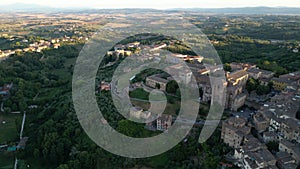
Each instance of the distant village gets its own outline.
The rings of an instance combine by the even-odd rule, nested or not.
[[[37,52],[39,53],[46,49],[58,49],[61,45],[61,43],[72,43],[78,41],[82,41],[84,42],[88,40],[90,38],[81,36],[74,38],[76,37],[63,36],[65,37],[59,38],[54,38],[48,41],[46,40],[39,40],[33,43],[29,44],[29,40],[24,38],[22,41],[22,43],[27,44],[28,47],[23,48],[21,49],[7,50],[1,51],[0,49],[0,60],[3,60],[7,58],[11,55],[15,54],[19,52]],[[15,39],[14,37],[10,37],[10,39],[11,41]],[[17,37],[20,38],[22,37]]]

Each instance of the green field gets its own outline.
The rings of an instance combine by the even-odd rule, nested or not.
[[[129,92],[129,96],[132,98],[144,100],[149,100],[149,93],[144,90],[145,89],[139,88],[133,91]]]
[[[14,157],[0,154],[0,169],[13,169],[15,160]]]
[[[20,126],[18,126],[16,125],[21,125],[22,119],[22,115],[20,114],[1,114],[0,112],[0,144],[4,143],[8,143],[9,142],[14,141],[18,138],[19,130]],[[3,121],[5,121],[5,124],[3,124]]]

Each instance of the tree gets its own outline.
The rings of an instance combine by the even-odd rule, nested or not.
[[[279,150],[279,143],[275,141],[271,141],[265,145],[267,146],[267,147],[270,152],[278,152]]]
[[[229,73],[232,69],[229,63],[225,63],[224,65],[224,69],[225,71],[229,71]]]
[[[11,111],[11,108],[7,107],[4,108],[4,113],[6,114],[11,113],[12,109]]]
[[[270,91],[270,87],[269,86],[259,85],[256,90],[256,93],[259,95],[264,95],[269,93]]]
[[[135,137],[139,136],[141,132],[141,129],[139,125],[131,121],[127,120],[122,120],[118,122],[118,125],[117,130],[122,133],[128,136]]]
[[[35,148],[33,152],[34,159],[35,158],[37,159],[40,158],[40,154],[39,149]]]
[[[181,95],[181,93],[179,87],[176,91],[176,96],[180,97]]]
[[[62,164],[56,169],[69,169],[68,165],[66,164]]]
[[[161,87],[159,83],[156,83],[155,87],[158,89],[162,88]]]
[[[273,87],[273,82],[271,80],[268,84],[269,88],[272,89]]]
[[[246,89],[249,93],[256,89],[258,84],[258,83],[255,79],[251,78],[247,81],[246,85]]]
[[[173,81],[168,82],[166,87],[166,91],[169,93],[176,93],[177,89],[179,88],[177,82],[175,80],[171,80]]]

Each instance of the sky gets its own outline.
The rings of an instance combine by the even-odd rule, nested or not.
[[[54,7],[62,7],[64,8],[73,7],[104,8],[150,8],[159,9],[180,8],[213,8],[236,7],[254,7],[258,6],[279,7],[300,7],[300,0],[25,0],[27,1],[21,0],[0,0],[0,5],[5,5],[17,3],[37,4],[40,5]]]

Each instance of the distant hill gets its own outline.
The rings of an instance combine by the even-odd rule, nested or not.
[[[0,5],[0,13],[3,12],[41,12],[46,13],[57,12],[61,12],[65,11],[68,12],[72,11],[76,11],[89,10],[86,8],[55,8],[47,6],[45,6],[34,4],[16,3],[14,4],[4,5]]]
[[[0,5],[0,11],[3,12],[46,12],[58,10],[59,9],[48,7],[49,6],[44,6],[33,4],[16,3],[14,4],[4,5]]]
[[[16,3],[14,4],[4,5],[0,5],[0,12],[47,12],[45,13],[53,12],[83,12],[81,11],[88,12],[112,13],[128,13],[151,12],[158,12],[161,10],[149,9],[109,9],[75,8],[55,8],[33,4]],[[300,8],[282,7],[278,7],[274,8],[270,7],[246,7],[242,8],[179,8],[163,10],[166,12],[174,12],[178,11],[195,12],[205,13],[220,14],[279,14],[283,15],[288,14],[300,14]]]
[[[283,14],[281,15],[288,14],[300,14],[300,8],[282,7],[245,7],[241,8],[192,8],[184,9],[180,8],[174,9],[171,10],[196,12],[207,13],[226,14]]]

